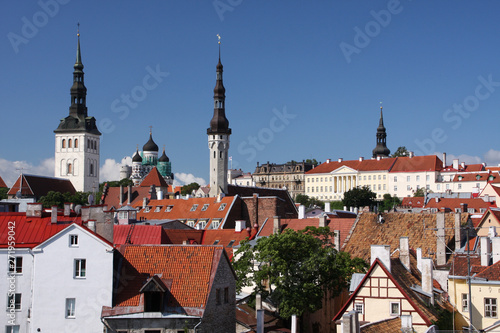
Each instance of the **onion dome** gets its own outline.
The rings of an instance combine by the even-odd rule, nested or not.
[[[148,141],[143,147],[143,151],[158,152],[159,150],[158,146],[157,145],[153,140],[152,138],[152,134],[150,131],[150,137]]]
[[[163,149],[163,153],[159,159],[158,161],[161,162],[169,162],[169,158],[168,157],[165,153],[165,149]]]
[[[142,158],[139,153],[138,150],[139,149],[137,149],[132,159],[132,162],[141,162],[142,164]]]

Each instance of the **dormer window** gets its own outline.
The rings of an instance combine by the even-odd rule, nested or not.
[[[140,289],[140,293],[144,293],[144,312],[162,312],[166,291],[167,293],[168,289],[165,283],[169,281],[162,280],[159,276],[155,275],[147,280],[143,287]]]
[[[156,206],[155,210],[153,211],[156,212],[160,212],[162,207],[163,206]]]
[[[463,178],[463,176],[461,175],[460,176],[459,174],[458,179],[460,182]]]
[[[144,213],[146,213],[150,212],[151,207],[150,206],[146,206],[144,209]]]
[[[190,211],[196,211],[196,210],[198,206],[198,204],[194,204],[191,208]]]
[[[173,209],[173,205],[169,205],[168,207],[167,205],[165,212],[169,212]]]
[[[201,210],[202,211],[206,211],[208,209],[209,205],[210,204],[204,204]]]
[[[476,180],[480,180],[481,178],[482,177],[478,174],[477,176],[476,174]]]
[[[221,203],[221,205],[219,207],[218,211],[223,211],[225,209],[226,205],[226,203]]]

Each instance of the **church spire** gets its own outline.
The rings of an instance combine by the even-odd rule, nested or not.
[[[86,96],[87,90],[84,84],[84,74],[83,69],[84,67],[81,58],[80,39],[79,26],[78,22],[77,42],[77,46],[76,59],[74,66],[73,79],[73,84],[70,90],[71,98],[70,115],[71,115],[80,119],[83,120],[87,117]]]
[[[387,136],[383,121],[383,108],[381,104],[380,106],[380,116],[379,125],[377,129],[376,140],[376,145],[375,150],[374,148],[372,152],[373,154],[373,158],[375,158],[379,156],[382,157],[389,157],[391,151],[387,148],[386,143],[386,138]]]

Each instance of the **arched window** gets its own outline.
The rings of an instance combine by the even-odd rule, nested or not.
[[[87,149],[91,149],[91,144],[90,141],[91,143],[90,139],[87,139]]]
[[[216,152],[214,150],[214,160],[216,157]]]
[[[75,139],[74,142],[74,148],[78,148],[78,139]]]
[[[90,176],[93,176],[94,174],[94,166],[92,162],[90,164]]]
[[[68,139],[68,148],[72,148],[72,139]]]
[[[61,147],[64,148],[66,148],[66,140],[64,139],[62,139]]]
[[[73,173],[72,166],[72,164],[70,163],[68,163],[67,168],[67,174],[70,175]]]

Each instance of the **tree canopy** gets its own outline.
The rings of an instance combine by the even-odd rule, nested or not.
[[[370,190],[369,186],[364,186],[362,187],[356,187],[344,193],[344,197],[342,201],[344,206],[351,207],[357,207],[372,206],[375,202],[376,194]]]
[[[49,208],[53,206],[58,206],[59,208],[63,208],[65,203],[72,203],[76,205],[88,205],[88,198],[90,193],[84,192],[77,192],[73,195],[68,192],[64,193],[65,194],[58,192],[54,191],[49,191],[45,196],[40,197],[40,203],[42,203],[44,208]]]
[[[313,158],[314,159],[306,159],[305,161],[306,163],[310,163],[315,166],[317,166],[319,164],[317,160]]]
[[[422,187],[419,188],[415,191],[413,196],[416,197],[424,197],[425,195],[425,189]]]
[[[3,199],[7,199],[7,194],[10,189],[11,188],[0,188],[0,200]]]
[[[401,201],[396,195],[392,196],[388,193],[384,194],[383,199],[380,203],[379,207],[379,211],[383,212],[385,211],[389,211],[394,207],[401,204]]]
[[[181,190],[181,195],[186,195],[191,194],[193,190],[195,191],[199,189],[200,187],[200,185],[198,183],[194,182],[183,186]]]
[[[405,146],[399,146],[396,151],[390,156],[392,157],[396,157],[409,156],[409,152]]]
[[[295,198],[295,202],[305,206],[306,207],[312,207],[316,206],[322,208],[320,209],[324,209],[324,202],[320,201],[320,200],[313,197],[310,197],[304,194],[297,194],[297,196]]]
[[[254,293],[258,292],[269,297],[278,304],[280,316],[286,319],[295,314],[300,316],[305,312],[313,312],[321,308],[324,295],[327,289],[336,295],[344,288],[348,286],[351,275],[355,272],[366,272],[367,264],[360,258],[351,259],[349,254],[336,251],[332,243],[333,234],[328,227],[317,228],[309,227],[302,231],[287,229],[282,233],[259,239],[253,248],[248,241],[243,241],[235,256],[234,268],[238,277],[237,288],[240,292],[242,287],[254,284]]]

